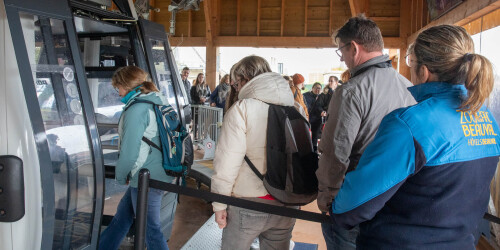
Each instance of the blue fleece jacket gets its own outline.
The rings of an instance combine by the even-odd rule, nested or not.
[[[360,223],[360,234],[357,240],[357,249],[474,249],[474,232],[487,207],[489,199],[489,186],[496,169],[500,154],[498,125],[490,111],[484,106],[476,115],[458,110],[461,103],[467,93],[464,85],[453,85],[441,82],[431,82],[408,88],[419,104],[413,106],[396,110],[386,116],[381,123],[375,139],[367,148],[360,160],[357,169],[347,174],[343,184],[332,205],[332,218],[337,225],[348,229]]]
[[[153,108],[151,104],[139,103],[133,105],[127,109],[127,108],[134,100],[139,99],[150,101],[162,106],[169,102],[157,92],[153,92],[148,94],[137,94],[130,99],[124,107],[124,111],[120,117],[119,128],[119,158],[115,169],[116,179],[120,184],[125,184],[128,178],[132,187],[137,187],[139,170],[143,168],[149,169],[151,178],[157,180],[165,182],[169,182],[173,181],[173,177],[166,175],[162,165],[162,156],[161,152],[142,141],[143,136],[149,139],[157,145],[160,145],[158,128]]]

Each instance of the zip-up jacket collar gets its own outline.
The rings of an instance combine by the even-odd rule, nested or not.
[[[367,67],[373,66],[373,65],[390,61],[390,59],[388,55],[381,55],[368,60],[360,65],[359,65],[351,70],[350,71],[351,76],[354,76],[359,75],[358,71],[362,70]]]
[[[452,84],[445,82],[429,82],[409,87],[408,89],[418,103],[432,96],[439,95],[443,95],[456,96],[464,98],[467,96],[467,90],[463,84]]]

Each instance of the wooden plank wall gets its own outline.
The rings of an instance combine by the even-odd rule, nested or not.
[[[228,37],[231,42],[237,37],[249,36],[256,37],[318,37],[329,38],[333,32],[344,24],[351,15],[349,0],[211,0],[217,2],[217,26],[214,35],[218,37]],[[362,0],[366,9],[361,10],[378,23],[384,37],[399,38],[400,8],[400,1],[392,0]],[[201,2],[200,11],[182,11],[177,13],[176,20],[176,30],[173,37],[201,38],[206,36],[205,27],[204,2]],[[170,25],[170,19],[171,13],[167,10],[171,0],[161,1],[156,0],[156,5],[161,11],[153,16],[153,21],[163,24],[167,30]],[[299,39],[296,47],[310,47],[311,41]],[[203,43],[203,40],[190,39],[196,43]],[[192,46],[194,42],[187,42],[184,46]],[[319,44],[323,45],[325,40],[321,40]],[[407,0],[414,2],[423,0]],[[302,46],[299,41],[305,41]],[[204,46],[204,44],[197,45]]]

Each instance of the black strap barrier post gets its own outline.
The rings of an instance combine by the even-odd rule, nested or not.
[[[145,236],[147,212],[148,194],[149,189],[150,173],[148,169],[141,169],[139,174],[138,189],[136,217],[136,233],[134,243],[134,250],[145,250]]]

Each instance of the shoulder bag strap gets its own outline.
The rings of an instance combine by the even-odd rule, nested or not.
[[[255,174],[262,180],[264,179],[264,176],[258,171],[254,165],[246,155],[245,155],[244,159],[246,162],[250,167]]]

